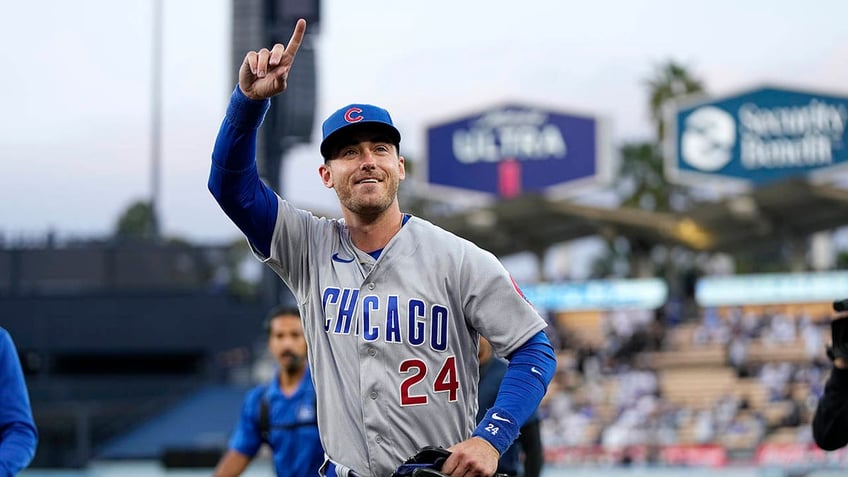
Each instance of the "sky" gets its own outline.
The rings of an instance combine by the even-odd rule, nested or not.
[[[839,94],[848,93],[848,28],[848,1],[732,0],[609,0],[579,1],[433,0],[422,2],[325,0],[316,46],[319,78],[315,142],[294,149],[285,162],[283,195],[300,206],[332,214],[337,211],[334,192],[323,188],[317,175],[319,122],[335,109],[353,102],[373,102],[389,109],[403,135],[403,149],[410,157],[423,154],[426,126],[508,100],[596,114],[609,122],[613,143],[651,138],[645,81],[657,65],[670,60],[679,61],[705,82],[709,92],[717,95],[766,83]],[[50,231],[77,237],[107,235],[130,203],[150,197],[153,0],[34,0],[6,3],[0,22],[0,98],[0,238],[36,238]],[[168,0],[164,6],[162,90],[162,176],[160,212],[163,233],[203,243],[220,243],[240,236],[206,190],[211,148],[232,88],[231,53],[231,0]]]

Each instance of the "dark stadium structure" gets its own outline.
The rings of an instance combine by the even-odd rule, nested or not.
[[[144,243],[94,243],[5,246],[0,252],[0,324],[13,335],[22,361],[41,441],[33,466],[70,467],[85,465],[99,444],[122,433],[206,385],[221,381],[221,373],[233,356],[255,341],[265,307],[257,298],[246,298],[231,292],[226,283],[217,278],[213,270],[225,261],[226,248]]]

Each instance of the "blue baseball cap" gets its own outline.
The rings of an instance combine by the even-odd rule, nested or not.
[[[401,138],[399,131],[395,127],[389,114],[385,109],[370,104],[351,104],[338,110],[329,116],[323,123],[322,127],[323,139],[320,146],[321,155],[327,160],[332,152],[332,144],[346,132],[350,132],[364,125],[377,125],[385,130],[389,138],[398,146]]]

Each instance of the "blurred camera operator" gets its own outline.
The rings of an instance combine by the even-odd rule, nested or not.
[[[838,301],[833,303],[835,314],[831,322],[832,344],[828,351],[828,356],[832,361],[834,366],[830,376],[826,382],[824,394],[819,401],[812,425],[812,430],[815,442],[822,449],[828,451],[836,450],[848,444],[848,318],[848,299]]]

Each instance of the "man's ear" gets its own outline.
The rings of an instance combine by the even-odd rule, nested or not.
[[[404,180],[406,175],[405,168],[405,159],[402,155],[398,157],[399,163],[399,178],[400,180]]]
[[[332,175],[330,169],[327,164],[323,164],[318,168],[318,172],[321,178],[323,184],[328,188],[333,188],[334,182],[333,184]]]

